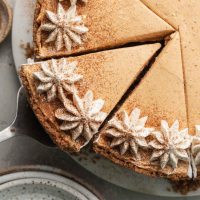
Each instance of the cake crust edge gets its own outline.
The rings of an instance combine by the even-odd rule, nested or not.
[[[78,143],[74,141],[69,138],[65,138],[65,139],[59,134],[58,133],[54,127],[54,125],[51,121],[46,118],[39,107],[37,102],[33,96],[31,94],[31,89],[26,75],[25,74],[23,66],[22,66],[19,72],[20,78],[21,76],[22,83],[27,93],[27,98],[30,106],[38,120],[52,140],[62,151],[68,151],[70,152],[77,153],[80,151],[81,147],[82,146]]]
[[[103,156],[111,161],[115,164],[117,164],[125,168],[127,168],[137,173],[141,174],[155,178],[165,178],[173,181],[188,180],[190,180],[189,179],[188,175],[186,178],[185,174],[181,173],[171,174],[167,174],[159,170],[154,170],[149,167],[146,169],[143,168],[135,165],[127,160],[127,162],[125,159],[121,159],[120,156],[118,156],[116,152],[115,152],[111,149],[108,147],[103,146],[105,145],[98,144],[96,141],[93,145],[93,149],[95,152],[96,153],[102,156]]]

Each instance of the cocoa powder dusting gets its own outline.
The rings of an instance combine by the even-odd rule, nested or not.
[[[28,59],[29,58],[34,58],[34,53],[33,46],[28,42],[25,44],[21,44],[20,47],[21,48],[24,50],[26,58]]]

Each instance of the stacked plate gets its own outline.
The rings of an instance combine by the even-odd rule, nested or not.
[[[27,171],[23,172],[16,172],[8,174],[1,176],[0,183],[0,199],[3,200],[100,200],[94,194],[84,187],[78,183],[66,177],[61,176],[57,174],[48,172],[40,171]]]

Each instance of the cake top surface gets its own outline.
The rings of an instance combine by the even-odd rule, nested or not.
[[[67,13],[75,17],[75,13],[71,10],[69,1],[64,1],[60,3],[56,0],[47,1],[43,0],[37,2],[34,24],[34,39],[36,56],[40,59],[58,56],[63,56],[80,53],[89,52],[97,50],[107,49],[111,47],[117,47],[132,42],[139,42],[159,40],[163,38],[175,30],[167,23],[150,10],[142,3],[138,0],[129,0],[118,2],[114,0],[106,1],[107,0],[90,1],[86,4],[81,4],[79,1],[77,5],[78,6],[73,6],[73,9],[76,7],[76,21],[74,25],[74,19],[72,18],[65,23],[65,34],[61,34],[58,38],[63,42],[56,42],[53,40],[58,32],[55,32],[55,26],[57,22],[52,22],[50,18],[49,13],[54,17],[59,11],[64,9],[63,13]],[[59,28],[59,32],[63,33],[63,29]],[[59,9],[62,5],[63,9]],[[54,34],[52,37],[52,30]]]
[[[145,67],[154,54],[159,50],[161,46],[158,42],[154,44],[151,44],[119,49],[84,55],[76,57],[64,58],[56,60],[55,59],[31,64],[23,65],[21,72],[21,76],[24,84],[33,100],[32,105],[35,109],[36,114],[40,115],[42,124],[45,123],[46,117],[53,123],[54,129],[49,131],[57,141],[57,138],[63,137],[77,144],[75,151],[79,151],[82,147],[86,145],[98,131],[99,126],[101,125],[109,113],[113,110],[124,94]],[[68,144],[64,143],[63,148],[68,148]],[[142,50],[143,54],[139,54]]]

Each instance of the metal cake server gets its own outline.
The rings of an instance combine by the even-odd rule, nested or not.
[[[50,138],[45,132],[44,130],[36,118],[27,101],[25,88],[24,90],[23,85],[19,90],[17,96],[17,104],[16,115],[14,120],[12,124],[8,127],[0,132],[0,142],[2,142],[6,140],[16,136],[23,135],[28,136],[49,147],[56,147],[55,145]]]

